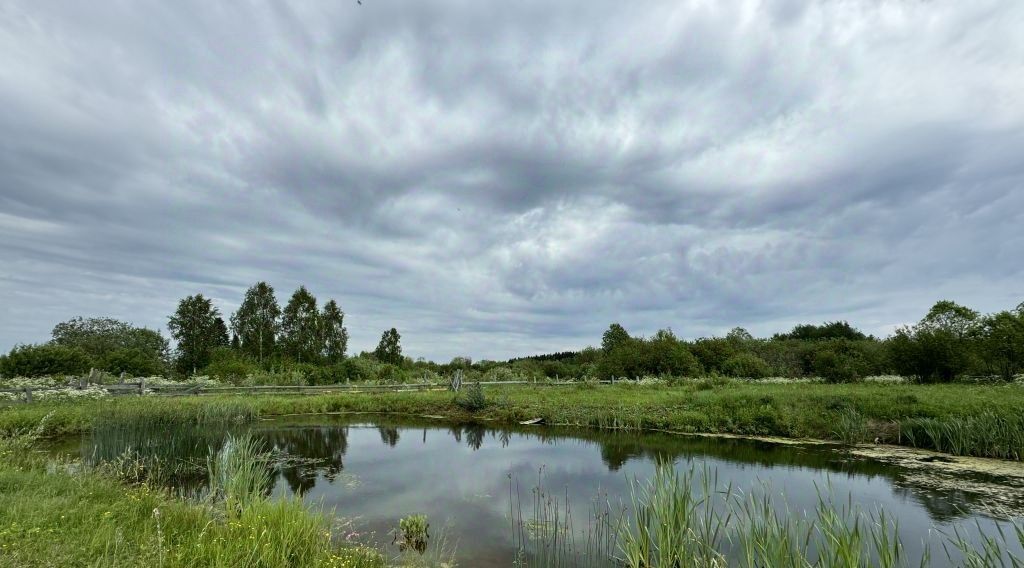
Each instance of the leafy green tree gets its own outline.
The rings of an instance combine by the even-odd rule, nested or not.
[[[204,373],[235,384],[240,384],[258,369],[246,354],[224,347],[216,347],[211,354],[211,362],[206,367]]]
[[[0,358],[0,375],[7,377],[34,377],[51,375],[77,375],[85,372],[91,367],[91,361],[88,355],[80,348],[54,344],[45,344],[41,345],[20,345],[13,348],[8,355]]]
[[[273,287],[265,282],[259,282],[247,290],[241,306],[231,317],[232,328],[238,338],[241,349],[256,360],[262,365],[265,359],[274,353],[276,340],[280,327],[281,310],[278,304]]]
[[[79,317],[57,324],[52,330],[52,344],[78,348],[91,358],[96,366],[102,366],[102,361],[112,352],[123,349],[136,350],[146,354],[152,361],[146,367],[161,366],[167,361],[169,353],[169,341],[158,331],[134,326],[126,322],[110,318],[86,318]]]
[[[887,342],[892,367],[898,373],[905,376],[913,377],[922,382],[949,382],[970,367],[970,354],[964,347],[963,342],[952,331],[927,327],[915,326],[899,328]]]
[[[402,352],[400,342],[400,336],[396,328],[392,328],[383,333],[380,341],[374,352],[376,359],[383,363],[388,363],[396,365],[401,365],[402,361]]]
[[[711,338],[702,338],[698,339],[691,344],[689,348],[700,363],[705,371],[709,372],[724,372],[723,365],[730,358],[737,353],[737,348],[734,343],[724,338],[713,337]]]
[[[946,332],[961,340],[967,339],[977,327],[980,314],[976,311],[948,300],[943,300],[935,303],[918,325],[919,329],[925,330]]]
[[[979,313],[946,299],[936,303],[919,323],[911,328],[905,327],[898,329],[888,342],[893,367],[901,374],[914,377],[923,382],[947,382],[971,368],[975,352]]]
[[[725,338],[735,345],[739,345],[754,340],[753,336],[744,328],[740,327],[735,327],[730,330]]]
[[[642,350],[646,374],[662,376],[696,376],[702,373],[699,363],[683,342],[679,340],[670,329],[659,330],[659,331],[642,346]]]
[[[223,345],[224,337],[223,320],[218,325],[219,311],[211,302],[200,293],[181,300],[175,313],[169,318],[168,327],[177,343],[178,356],[177,361],[178,369],[185,373],[203,368],[209,364],[212,351],[217,347]]]
[[[691,354],[683,342],[679,341],[670,330],[661,330],[650,339],[632,338],[617,345],[608,352],[604,354],[597,366],[597,373],[600,378],[622,378],[633,379],[645,376],[698,376],[701,372],[700,365],[696,358]]]
[[[796,339],[797,340],[826,340],[833,339],[862,340],[867,339],[866,335],[852,326],[847,321],[837,321],[833,322],[827,322],[819,326],[811,324],[803,324],[795,326],[789,333],[781,334],[777,334],[771,339],[776,340]]]
[[[606,353],[610,352],[616,347],[624,344],[631,339],[627,331],[618,323],[612,323],[602,336],[602,350]]]
[[[983,317],[980,326],[980,349],[986,363],[992,367],[1002,379],[1009,381],[1024,367],[1024,312],[1015,313],[1004,311]]]
[[[867,360],[863,341],[853,341],[845,339],[834,339],[815,342],[812,358],[813,373],[830,383],[847,383],[859,380],[872,371],[871,361]]]
[[[283,311],[281,323],[281,341],[284,353],[299,362],[314,363],[318,361],[323,350],[322,337],[320,331],[320,315],[317,305],[317,300],[304,286],[300,286],[293,294]]]
[[[111,373],[117,374],[124,373],[133,377],[146,377],[160,375],[164,372],[164,366],[159,360],[155,359],[148,353],[137,348],[121,348],[105,354],[101,361],[102,368]]]
[[[230,344],[230,339],[227,326],[222,317],[215,317],[215,334],[217,347],[228,347]]]
[[[344,313],[333,298],[325,304],[320,317],[320,328],[322,336],[323,350],[323,356],[326,362],[333,364],[344,360],[346,354],[348,341],[348,332],[344,325]]]

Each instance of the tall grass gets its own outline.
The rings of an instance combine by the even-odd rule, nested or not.
[[[943,545],[946,556],[951,562],[956,561],[959,565],[969,568],[988,568],[992,567],[1007,568],[1024,568],[1024,556],[1005,552],[1005,543],[1015,540],[1024,548],[1024,524],[1015,524],[1008,531],[1003,525],[999,525],[995,535],[987,535],[978,524],[978,533],[982,535],[980,543],[972,542],[959,528],[955,528],[952,534],[947,535],[947,541]]]
[[[984,411],[974,415],[938,418],[908,418],[900,422],[900,435],[903,442],[909,446],[936,450],[957,455],[975,455],[1014,460],[1024,459],[1024,411],[1013,415]]]
[[[834,437],[847,444],[855,444],[863,442],[868,438],[868,428],[866,420],[861,414],[854,409],[844,409],[836,414],[832,433]]]
[[[234,437],[210,460],[211,484],[218,489],[212,498],[193,500],[172,497],[170,493],[145,483],[126,486],[106,474],[103,467],[77,467],[74,463],[53,462],[45,453],[34,450],[47,424],[41,423],[14,436],[0,435],[0,566],[152,566],[160,568],[238,567],[287,568],[302,566],[332,566],[352,568],[384,568],[383,555],[363,547],[343,547],[332,541],[331,517],[308,507],[298,498],[275,500],[264,498],[269,479],[266,456],[252,439]]]
[[[633,481],[630,502],[619,512],[606,503],[589,514],[586,525],[574,528],[571,511],[559,508],[541,488],[534,491],[532,518],[521,513],[522,502],[513,501],[513,533],[519,553],[517,565],[536,568],[625,566],[631,568],[712,568],[728,566],[751,568],[868,568],[903,568],[912,565],[900,538],[898,522],[883,510],[864,511],[854,505],[851,498],[836,500],[828,487],[818,492],[818,505],[811,511],[793,511],[767,489],[744,494],[729,486],[719,488],[715,473],[705,470],[678,471],[670,464],[659,464],[653,477],[644,482]],[[1024,525],[1000,525],[999,535],[982,535],[980,542],[957,530],[942,542],[946,563],[953,565],[1024,568],[1024,560],[1010,552],[1012,547],[1024,547]],[[931,549],[927,547],[918,562],[921,566],[931,565]]]
[[[446,392],[386,393],[352,393],[309,396],[262,395],[241,397],[236,395],[184,398],[143,397],[69,403],[44,402],[0,408],[0,432],[8,433],[34,427],[45,414],[54,412],[43,435],[51,436],[88,431],[97,426],[98,414],[111,419],[135,416],[138,422],[199,424],[216,429],[226,415],[241,423],[256,417],[300,413],[347,412],[393,412],[512,423],[540,417],[547,423],[625,430],[654,429],[671,431],[853,440],[879,439],[885,443],[906,444],[966,455],[1020,459],[1024,456],[1024,389],[1019,386],[874,384],[766,384],[733,381],[723,388],[705,388],[699,383],[684,382],[676,386],[613,385],[589,389],[566,388],[543,391],[533,387],[487,387],[487,396],[495,402],[471,415]]]
[[[726,512],[724,518],[711,501],[715,495],[710,475],[701,477],[702,492],[695,493],[691,482],[692,472],[681,476],[670,464],[657,467],[654,477],[647,483],[639,483],[634,480],[631,487],[630,522],[620,526],[617,532],[619,551],[622,559],[628,566],[654,568],[674,568],[682,566],[724,566],[725,556],[719,551],[732,512]]]
[[[547,491],[543,483],[543,470],[538,470],[538,484],[530,490],[529,512],[524,514],[524,502],[518,482],[510,477],[509,487],[510,501],[510,518],[512,522],[512,538],[517,554],[514,565],[522,567],[583,568],[600,568],[616,566],[614,555],[616,542],[615,533],[623,516],[621,511],[615,512],[607,501],[596,500],[587,512],[587,518],[580,528],[582,535],[578,532],[574,522],[569,496],[561,497]]]
[[[189,490],[200,486],[205,479],[207,457],[223,445],[225,440],[242,424],[252,421],[255,417],[255,410],[249,405],[224,401],[206,405],[172,406],[123,405],[95,417],[86,442],[82,447],[82,457],[87,464],[101,467],[128,481],[137,482],[148,481]]]
[[[229,436],[220,450],[208,457],[207,466],[210,495],[215,499],[225,501],[229,510],[243,508],[264,498],[272,487],[273,478],[270,457],[259,440],[247,435],[237,437]]]

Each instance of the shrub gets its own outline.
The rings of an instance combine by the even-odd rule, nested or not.
[[[21,376],[32,377],[50,375],[73,375],[87,372],[92,365],[89,357],[80,348],[49,344],[40,345],[19,345],[12,349],[10,353],[0,361],[0,374],[9,377]]]
[[[736,349],[731,342],[723,338],[701,338],[690,344],[689,349],[703,367],[704,371],[709,373],[718,372],[723,372],[723,366],[725,362],[736,354]]]
[[[503,381],[512,381],[520,379],[515,372],[510,368],[505,366],[501,366],[499,367],[495,367],[487,371],[484,375],[483,379],[488,382]]]
[[[381,383],[398,384],[406,382],[407,376],[405,371],[396,365],[389,363],[383,363],[378,366],[376,375],[377,381]]]
[[[229,348],[217,348],[212,355],[212,361],[205,369],[205,374],[236,384],[241,384],[250,375],[255,373],[258,369],[255,364],[239,353]]]
[[[344,377],[353,382],[362,382],[376,379],[376,363],[367,358],[361,357],[351,357],[344,360],[340,365]]]
[[[100,365],[103,370],[115,374],[125,373],[134,377],[141,376],[146,377],[163,375],[165,370],[163,362],[151,352],[147,352],[137,348],[121,348],[108,353],[103,357]]]
[[[476,412],[485,409],[489,404],[487,399],[479,382],[475,382],[456,395],[454,401],[456,405],[470,412]]]
[[[421,553],[425,551],[429,536],[428,532],[429,526],[426,515],[418,514],[399,519],[399,532],[396,536],[396,540],[401,536],[400,548],[403,550],[410,548]]]
[[[702,378],[695,382],[694,385],[696,390],[713,390],[727,386],[732,382],[730,378],[717,373],[713,373],[710,375]],[[670,385],[674,384],[671,380]]]
[[[855,382],[861,378],[856,365],[850,356],[843,353],[832,350],[822,350],[815,355],[814,362],[814,369],[816,374],[828,383],[842,383]]]
[[[769,375],[770,371],[768,364],[762,358],[750,353],[740,353],[726,360],[723,365],[723,369],[726,374],[733,377],[739,377],[757,379],[762,378]]]
[[[308,385],[324,385],[337,384],[345,382],[347,368],[341,364],[335,364],[333,365],[310,365],[302,370],[304,376]]]

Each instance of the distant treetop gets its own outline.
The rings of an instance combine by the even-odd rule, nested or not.
[[[869,337],[845,321],[824,322],[822,325],[806,324],[796,325],[790,333],[775,334],[772,339],[779,340],[795,339],[800,340],[825,340],[832,339],[863,340]]]

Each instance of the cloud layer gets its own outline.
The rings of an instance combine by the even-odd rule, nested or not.
[[[643,334],[668,325],[685,338],[722,332],[737,324],[764,335],[799,323],[843,318],[874,334],[919,318],[931,303],[946,296],[982,310],[1004,309],[1024,299],[1024,4],[1015,0],[900,1],[476,2],[451,0],[334,2],[14,2],[0,5],[0,348],[46,339],[53,324],[77,315],[107,315],[162,329],[179,298],[197,291],[212,296],[225,314],[236,308],[246,287],[263,278],[275,286],[282,304],[299,283],[342,304],[355,349],[371,349],[384,328],[398,326],[408,354],[442,359],[459,354],[498,357],[592,345],[611,320]]]

